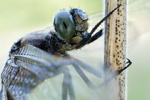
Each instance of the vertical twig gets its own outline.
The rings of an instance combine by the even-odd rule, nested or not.
[[[107,80],[110,76],[111,78],[112,73],[125,67],[126,53],[126,24],[127,20],[126,15],[127,11],[126,10],[127,1],[125,0],[105,0],[105,15],[107,14],[120,4],[122,4],[122,6],[118,9],[110,16],[105,23],[105,43],[104,60],[104,65],[105,63],[104,72],[104,80]],[[126,85],[126,71],[122,72],[122,73],[112,80],[106,85],[106,89],[108,94],[107,99],[110,100],[125,100],[127,99],[126,94],[127,94]]]

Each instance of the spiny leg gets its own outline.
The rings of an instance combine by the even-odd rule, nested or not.
[[[82,66],[81,67],[85,69],[91,67],[89,65],[85,64],[79,60],[78,59],[74,59],[79,63],[77,64],[79,65],[73,64],[73,65],[77,72],[87,85],[91,88],[93,88],[93,89],[98,87],[99,86],[95,86],[86,76],[83,72],[78,65]],[[104,82],[103,82],[101,86],[103,86],[103,85],[108,83],[110,81],[117,76],[126,69],[133,63],[127,58],[127,60],[126,64],[127,64],[124,68],[120,70],[115,72],[111,77],[112,78],[110,78]],[[99,74],[93,74],[93,70],[92,73],[92,74],[100,78],[102,77],[101,73],[99,71]],[[97,72],[96,70],[95,72]],[[88,71],[89,73],[89,70]]]
[[[73,86],[72,82],[72,78],[68,68],[64,68],[63,71],[64,77],[62,85],[62,100],[67,100],[67,95],[69,92],[70,100],[75,100],[75,95]]]
[[[126,64],[127,64],[125,67],[117,72],[118,74],[118,75],[130,66],[132,63],[130,60],[131,59],[126,58],[127,60]]]
[[[97,88],[98,86],[93,85],[93,84],[86,76],[80,68],[80,67],[84,69],[94,75],[100,78],[102,78],[102,74],[99,72],[95,70],[95,69],[88,65],[77,59],[72,59],[75,61],[71,62],[73,61],[70,61],[70,64],[74,67],[77,72],[87,85],[91,88]],[[103,85],[108,83],[110,81],[117,76],[131,65],[132,63],[128,58],[126,64],[127,64],[124,68],[120,70],[115,72],[111,77],[104,82],[103,82],[101,86],[103,86]],[[65,64],[67,62],[64,61]],[[62,64],[63,64],[63,63],[59,63]]]
[[[100,78],[102,78],[102,74],[101,73],[90,66],[77,59],[64,59],[66,60],[62,60],[58,62],[54,62],[56,63],[52,66],[58,66],[56,67],[60,70],[63,68],[60,66],[72,65],[75,69],[76,71],[84,81],[87,85],[89,88],[96,88],[96,87],[87,77],[81,69],[82,68],[86,70],[88,72]],[[63,94],[66,95],[68,94]]]
[[[101,84],[104,85],[111,81],[111,80],[117,76],[131,65],[133,63],[127,58],[126,57],[127,61],[126,63],[127,65],[122,69],[117,71],[108,79]]]
[[[96,87],[87,77],[83,72],[78,65],[72,65],[76,68],[75,69],[80,76],[82,78],[89,88],[94,88],[92,89],[96,88]]]
[[[65,78],[63,79],[63,83],[62,83],[62,100],[67,100],[67,86],[65,82],[66,81]],[[64,76],[65,77],[65,76]]]
[[[101,37],[103,33],[103,29],[102,29],[95,34],[89,39],[88,44],[91,43],[96,40],[100,37]]]
[[[99,21],[91,31],[91,32],[86,34],[82,40],[80,41],[78,45],[77,44],[75,48],[77,49],[81,47],[82,47],[87,44],[90,39],[92,35],[99,26],[99,25],[103,24],[101,23],[103,22],[111,15],[112,15],[113,12],[121,6],[121,4],[119,5],[113,10],[109,13],[101,20]]]
[[[65,65],[73,65],[73,67],[76,67],[78,65],[82,68],[86,70],[88,72],[100,78],[102,78],[102,73],[100,73],[100,72],[96,70],[92,67],[87,64],[86,64],[79,60],[74,58],[70,59],[65,59],[58,61],[53,64],[53,66],[55,66],[59,67]]]
[[[62,66],[68,65],[72,65],[75,69],[76,71],[87,85],[88,87],[93,89],[98,87],[99,86],[95,86],[87,77],[82,70],[83,69],[92,74],[93,75],[94,75],[99,78],[102,78],[102,73],[96,70],[92,67],[87,64],[86,64],[83,62],[79,60],[74,58],[69,58],[71,59],[64,59],[61,61],[55,63],[57,64],[53,66],[57,66],[64,65]]]

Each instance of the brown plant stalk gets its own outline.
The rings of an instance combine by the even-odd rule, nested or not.
[[[105,22],[105,41],[104,62],[104,80],[106,80],[117,70],[119,70],[125,67],[126,55],[126,36],[127,30],[126,32],[127,27],[126,22],[127,24],[127,9],[126,11],[127,1],[125,0],[105,0],[105,15],[109,13],[111,11],[116,7],[121,4],[123,5],[117,9]],[[108,94],[107,99],[110,100],[127,100],[127,91],[126,86],[127,88],[126,77],[126,71],[123,71],[122,73],[115,78],[110,81],[106,86],[106,89]]]

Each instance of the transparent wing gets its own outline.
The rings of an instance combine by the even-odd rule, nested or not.
[[[41,50],[35,47],[30,45],[27,45],[20,48],[14,52],[13,53],[10,57],[12,59],[9,59],[6,63],[5,67],[2,73],[2,79],[4,86],[5,84],[8,90],[8,94],[12,96],[14,100],[15,99],[18,99],[25,98],[27,94],[43,81],[47,78],[52,77],[53,77],[54,73],[53,74],[55,68],[51,65],[56,61],[56,58],[53,56],[44,51]]]
[[[2,74],[2,78],[3,86],[6,86],[7,88],[7,92],[6,92],[9,100],[10,99],[22,99],[24,98],[25,100],[25,95],[31,91],[34,87],[40,83],[41,83],[41,80],[34,74],[28,70],[23,67],[22,66],[22,65],[19,66],[14,63],[13,62],[10,58],[6,63],[5,68],[3,70]],[[5,92],[4,89],[3,92]]]
[[[20,48],[18,49],[20,50],[14,51],[18,53],[14,53],[12,56],[11,54],[11,58],[15,59],[16,60],[16,64],[19,65],[23,65],[23,67],[30,71],[38,76],[41,80],[48,77],[52,77],[47,73],[52,72],[52,70],[53,70],[55,66],[52,65],[57,61],[57,60],[55,56],[51,55],[51,54],[44,51],[36,47],[30,45],[26,45],[24,46]],[[34,67],[28,67],[28,63],[29,64],[32,66]],[[46,75],[47,74],[49,75]]]

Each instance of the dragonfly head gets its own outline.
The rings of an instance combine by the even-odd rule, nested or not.
[[[64,10],[60,11],[55,15],[54,22],[54,26],[57,33],[61,38],[68,42],[72,44],[78,44],[87,33],[88,26],[87,19],[88,21],[87,15],[83,10],[76,8],[69,10]]]

